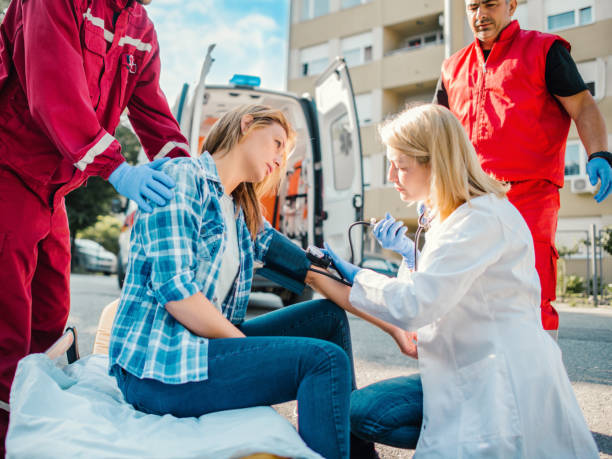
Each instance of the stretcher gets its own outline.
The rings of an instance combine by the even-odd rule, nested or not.
[[[114,301],[104,308],[99,321],[92,354],[79,358],[76,328],[68,328],[64,334],[46,353],[29,355],[19,362],[11,392],[9,429],[6,442],[7,458],[84,457],[90,458],[143,457],[159,458],[276,459],[284,457],[311,459],[322,457],[307,447],[291,424],[271,407],[263,406],[212,413],[196,418],[176,418],[170,415],[158,416],[141,413],[125,402],[114,378],[108,375],[108,347],[111,327],[119,301]],[[68,364],[60,364],[65,354]]]

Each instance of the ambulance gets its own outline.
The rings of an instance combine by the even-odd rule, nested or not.
[[[239,105],[257,103],[281,109],[297,132],[297,140],[295,148],[288,158],[287,173],[281,184],[278,194],[265,197],[263,201],[265,216],[274,227],[286,235],[302,248],[312,245],[322,247],[325,240],[345,259],[351,258],[347,230],[352,222],[363,219],[363,180],[361,139],[352,85],[346,62],[338,56],[316,80],[313,96],[306,94],[299,96],[286,92],[261,89],[259,77],[235,75],[228,85],[207,85],[205,81],[213,61],[211,54],[215,46],[211,44],[203,64],[199,80],[195,87],[185,84],[172,110],[184,135],[190,142],[192,157],[199,155],[204,141],[213,124],[226,112]],[[312,298],[312,291],[285,281],[263,267],[255,272],[252,290],[278,294],[285,305]],[[118,274],[120,286],[124,277],[133,212],[128,212],[120,239]],[[355,263],[359,265],[363,256],[363,227],[359,224],[351,232]]]

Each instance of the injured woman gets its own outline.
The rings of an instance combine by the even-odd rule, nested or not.
[[[202,154],[196,159],[182,158],[167,162],[162,168],[175,182],[174,196],[166,207],[155,207],[151,213],[138,213],[134,224],[126,278],[110,338],[109,371],[116,379],[126,401],[142,412],[159,415],[171,414],[177,417],[197,417],[207,413],[298,400],[299,435],[311,449],[328,459],[349,457],[349,447],[374,454],[373,443],[350,437],[349,418],[350,395],[355,386],[350,333],[346,312],[331,301],[323,299],[300,303],[244,321],[255,263],[262,262],[266,266],[284,265],[294,279],[319,288],[335,281],[309,270],[310,264],[303,250],[273,228],[262,217],[258,199],[277,184],[284,171],[287,153],[292,149],[294,132],[281,111],[256,104],[230,110],[215,123],[204,142]],[[389,332],[398,328],[373,318],[373,322]]]

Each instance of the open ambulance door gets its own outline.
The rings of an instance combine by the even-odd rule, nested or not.
[[[211,54],[217,44],[212,44],[208,47],[206,56],[201,69],[199,80],[194,90],[193,96],[190,102],[186,107],[179,123],[183,135],[188,139],[190,146],[190,153],[192,157],[197,157],[199,153],[200,137],[200,133],[202,118],[202,109],[204,102],[206,83],[205,85],[206,78],[214,61]]]
[[[362,150],[359,126],[351,80],[345,60],[339,56],[324,72],[315,83],[315,97],[321,153],[321,164],[323,188],[322,192],[323,198],[322,227],[323,239],[342,257],[349,260],[350,252],[347,230],[354,221],[363,220],[363,187]],[[363,225],[357,225],[351,232],[355,258],[352,263],[360,264],[363,254]]]
[[[172,113],[178,123],[182,133],[185,135],[185,130],[183,127],[184,121],[188,116],[188,105],[187,100],[189,89],[189,84],[184,83],[180,93],[177,98],[171,110]]]

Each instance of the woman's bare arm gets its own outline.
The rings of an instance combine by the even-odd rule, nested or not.
[[[305,282],[315,290],[347,311],[375,325],[388,333],[395,326],[357,309],[350,303],[349,298],[351,287],[340,283],[324,275],[316,273],[312,271],[308,271]]]
[[[243,333],[222,315],[206,297],[200,292],[179,301],[171,301],[166,304],[166,310],[179,322],[193,333],[199,336],[210,339],[217,338],[235,338],[246,337]]]
[[[418,354],[416,342],[416,332],[408,332],[396,326],[364,312],[356,308],[350,303],[349,298],[351,287],[340,283],[324,275],[316,273],[312,271],[308,271],[305,282],[315,290],[345,310],[371,323],[387,333],[395,340],[402,353],[413,358],[418,358]]]

